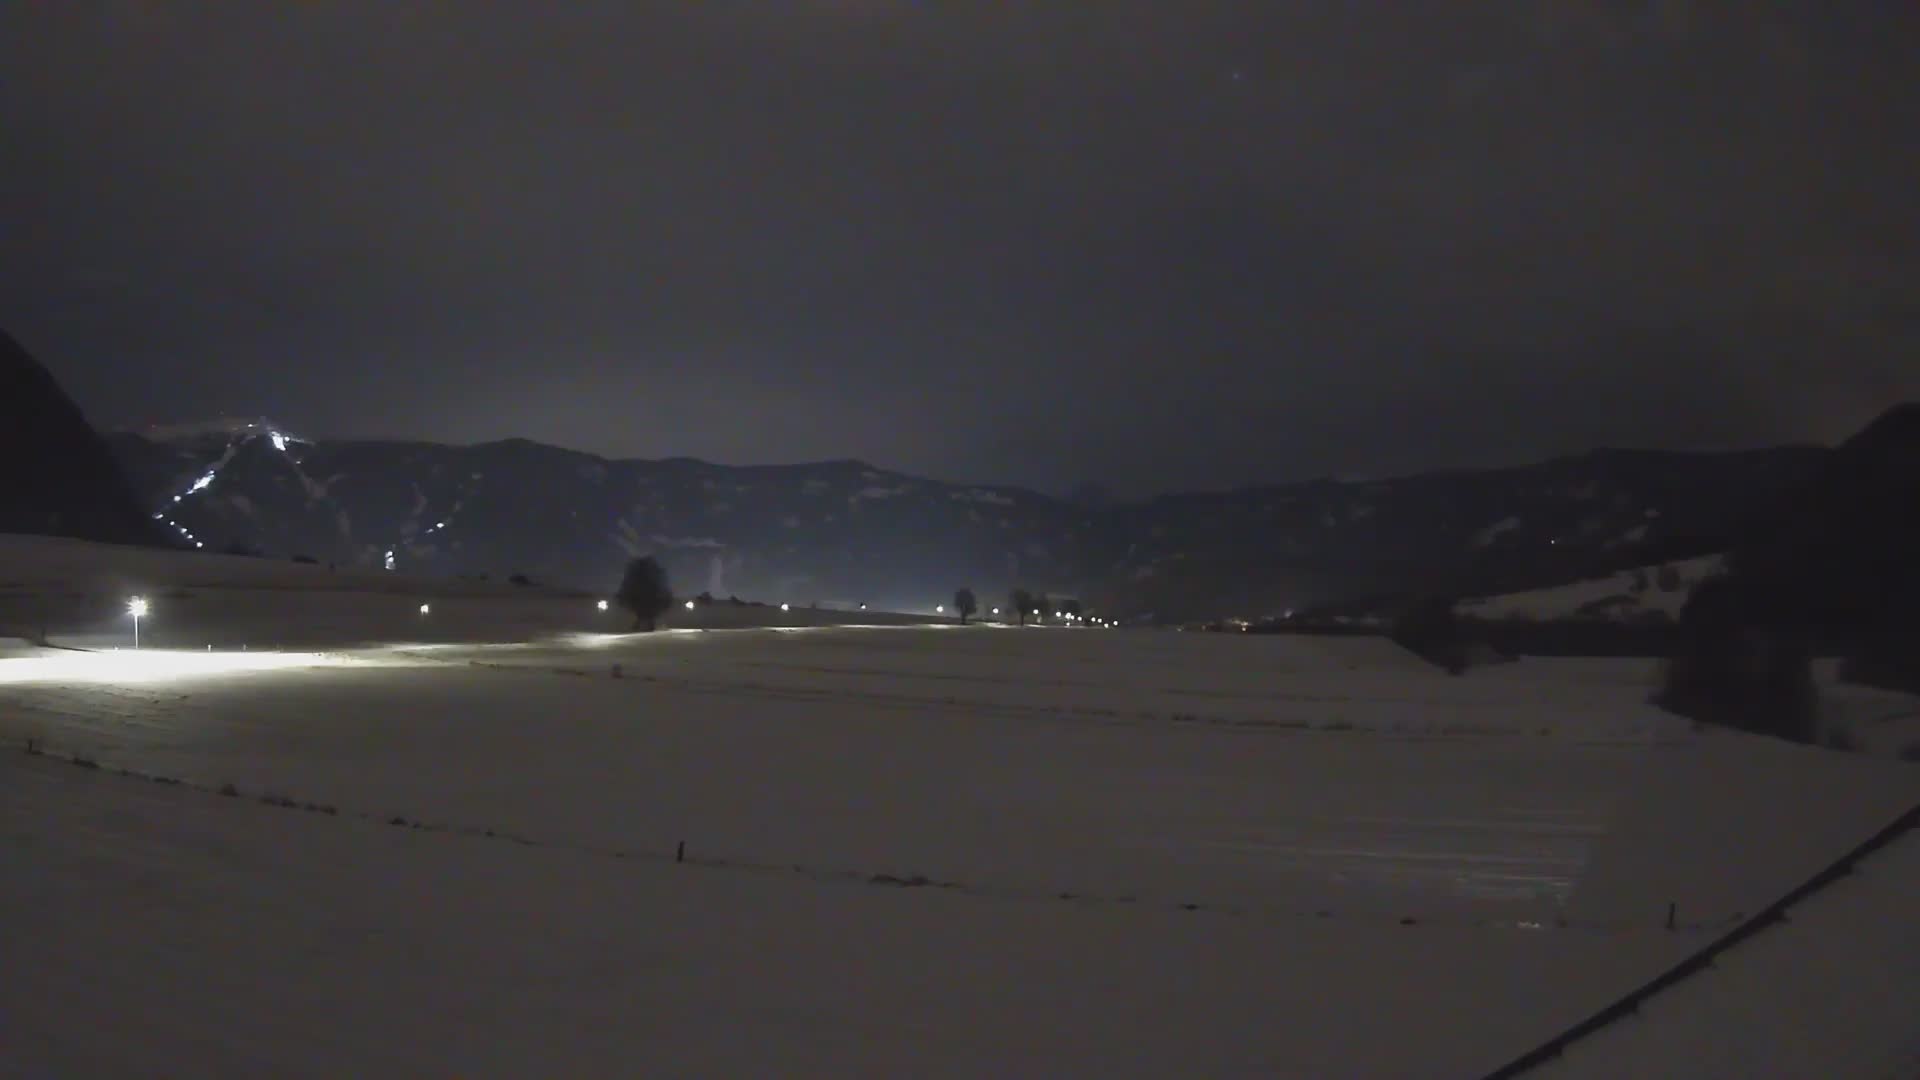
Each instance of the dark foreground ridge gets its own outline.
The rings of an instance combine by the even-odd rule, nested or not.
[[[4,330],[0,330],[0,532],[65,536],[113,543],[156,544],[162,540],[106,445],[44,367]]]

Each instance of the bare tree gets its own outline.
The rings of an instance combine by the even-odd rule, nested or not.
[[[954,606],[960,617],[961,624],[965,625],[970,617],[977,612],[978,606],[976,598],[972,590],[967,587],[963,587],[956,592],[954,599]]]

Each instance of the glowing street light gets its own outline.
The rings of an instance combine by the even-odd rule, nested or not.
[[[430,604],[426,603],[422,603],[419,607],[419,614],[423,616],[430,614]]]
[[[607,600],[602,599],[596,602],[596,606],[597,610],[603,612],[609,610],[609,604]]]
[[[944,614],[944,605],[936,605],[936,614]]]
[[[998,606],[991,609],[991,614],[995,616],[999,616],[1001,614],[1001,610]]]
[[[790,611],[790,604],[783,602],[780,606],[781,611],[785,612]]]
[[[694,600],[687,600],[684,604],[685,609],[690,611],[695,609],[696,605]]]
[[[133,633],[133,645],[134,649],[139,649],[139,620],[149,612],[149,606],[147,600],[140,596],[133,596],[128,600],[127,612],[132,617]]]

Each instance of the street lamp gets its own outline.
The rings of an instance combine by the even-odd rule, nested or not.
[[[610,608],[607,600],[601,599],[596,603],[597,610],[604,612]]]
[[[696,605],[695,600],[687,600],[684,604],[685,609],[690,611],[695,609]]]
[[[936,614],[944,614],[944,605],[936,605]]]
[[[132,619],[133,629],[133,645],[134,649],[139,649],[139,620],[148,613],[149,607],[147,600],[140,596],[134,596],[129,599],[127,610]]]
[[[430,604],[426,603],[422,603],[419,607],[419,614],[423,616],[430,614]]]

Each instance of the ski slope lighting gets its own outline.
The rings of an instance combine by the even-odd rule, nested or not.
[[[41,683],[132,684],[165,681],[173,679],[327,666],[346,662],[313,653],[230,652],[202,652],[146,649],[103,652],[61,652],[52,655],[0,658],[0,685]]]
[[[171,504],[181,504],[186,496],[198,493],[211,487],[219,474],[232,460],[241,446],[247,439],[255,437],[252,433],[259,425],[249,424],[246,428],[234,434],[222,456],[204,473],[195,479],[187,489],[171,497]],[[163,511],[154,515],[154,519],[163,521],[174,529],[197,549],[204,549],[204,542],[183,525]],[[269,430],[268,437],[274,449],[284,454],[288,451],[289,439],[282,433],[276,430]]]

